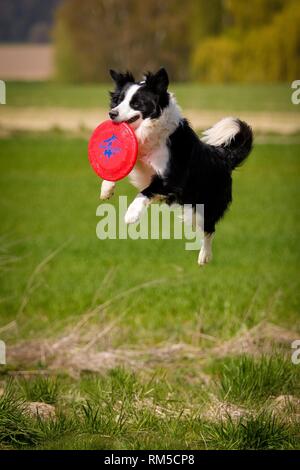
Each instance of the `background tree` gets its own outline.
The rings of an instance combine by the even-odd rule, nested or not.
[[[173,79],[182,80],[187,79],[189,74],[188,59],[190,52],[188,37],[188,15],[181,14],[182,2],[178,0],[170,0],[166,2],[159,0],[144,1],[134,0],[77,0],[66,0],[58,10],[56,18],[56,26],[54,34],[56,44],[58,69],[60,78],[74,81],[78,80],[91,81],[108,79],[108,68],[129,69],[136,73],[150,69],[156,68],[163,64],[169,69],[170,74]]]
[[[191,61],[191,74],[194,79],[211,82],[235,81],[254,82],[291,81],[300,75],[300,63],[299,59],[300,43],[300,3],[296,0],[251,0],[251,2],[241,2],[237,0],[228,0],[225,4],[228,13],[231,17],[231,26],[225,28],[222,34],[218,36],[212,36],[198,43],[192,54]]]
[[[226,22],[224,0],[210,0],[208,9],[208,4],[207,0],[194,0],[191,4],[190,8],[189,31],[191,46],[192,46],[200,40],[208,36],[218,36],[222,31]]]
[[[184,5],[181,0],[85,0],[64,0],[57,11],[54,34],[59,78],[70,81],[99,81],[108,80],[108,69],[131,70],[140,78],[142,72],[164,65],[169,71],[172,80],[187,80],[191,79],[211,82],[240,81],[256,82],[293,80],[300,75],[299,65],[300,35],[300,4],[298,0],[253,0],[249,1],[229,0],[185,0]]]

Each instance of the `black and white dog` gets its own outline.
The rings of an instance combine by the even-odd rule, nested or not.
[[[157,197],[163,197],[168,204],[176,203],[193,205],[204,204],[204,240],[198,259],[200,265],[209,262],[212,256],[212,237],[215,231],[215,225],[223,216],[232,199],[232,170],[246,159],[252,148],[252,130],[246,123],[230,116],[222,120],[204,133],[204,137],[200,140],[184,118],[174,96],[168,92],[169,79],[165,69],[161,68],[156,74],[147,73],[142,82],[136,82],[131,72],[121,73],[111,70],[110,74],[115,84],[115,90],[111,94],[111,107],[109,115],[114,122],[128,122],[135,131],[139,143],[138,160],[129,176],[132,183],[140,192],[129,206],[125,216],[125,223],[134,223],[138,221],[144,209]],[[115,183],[103,180],[100,198],[107,199],[113,194]]]

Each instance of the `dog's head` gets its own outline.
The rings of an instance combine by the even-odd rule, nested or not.
[[[148,72],[145,76],[143,81],[137,83],[132,74],[128,72],[124,73],[119,73],[110,69],[110,74],[115,84],[115,89],[111,94],[111,99],[109,116],[115,122],[126,122],[136,129],[141,124],[143,120],[148,118],[155,119],[159,117],[164,109],[169,103],[169,97],[168,88],[169,82],[168,75],[165,69],[161,68],[157,73],[152,73]]]

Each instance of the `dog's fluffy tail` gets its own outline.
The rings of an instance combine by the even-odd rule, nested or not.
[[[212,127],[204,132],[204,135],[202,141],[212,146],[224,148],[228,150],[228,156],[232,170],[243,162],[249,154],[252,148],[253,138],[252,128],[245,122],[233,117],[227,117],[218,122]]]

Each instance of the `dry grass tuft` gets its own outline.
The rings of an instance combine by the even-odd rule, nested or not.
[[[298,337],[296,333],[273,324],[265,322],[260,323],[253,328],[238,334],[228,341],[216,345],[212,348],[204,349],[183,343],[166,344],[146,348],[115,348],[111,346],[113,337],[118,333],[118,319],[103,325],[95,324],[94,317],[99,308],[83,316],[77,324],[67,329],[63,335],[56,338],[24,341],[8,348],[8,363],[12,365],[34,366],[37,362],[52,370],[64,370],[73,375],[78,375],[81,371],[102,372],[118,366],[126,366],[132,369],[151,368],[161,364],[167,365],[182,360],[204,359],[208,357],[224,357],[230,355],[250,354],[256,356],[271,353],[275,350],[290,352],[290,343]]]
[[[224,420],[229,419],[234,420],[238,420],[245,416],[252,414],[250,410],[240,406],[218,400],[218,398],[214,396],[208,408],[201,416],[204,419],[209,421]]]
[[[256,325],[256,326],[249,330],[242,331],[229,340],[215,347],[214,346],[213,354],[218,357],[224,357],[230,355],[234,355],[249,354],[254,356],[258,356],[271,353],[275,350],[280,350],[283,352],[290,352],[291,344],[293,340],[297,339],[299,335],[295,332],[281,327],[271,323],[263,321]]]

